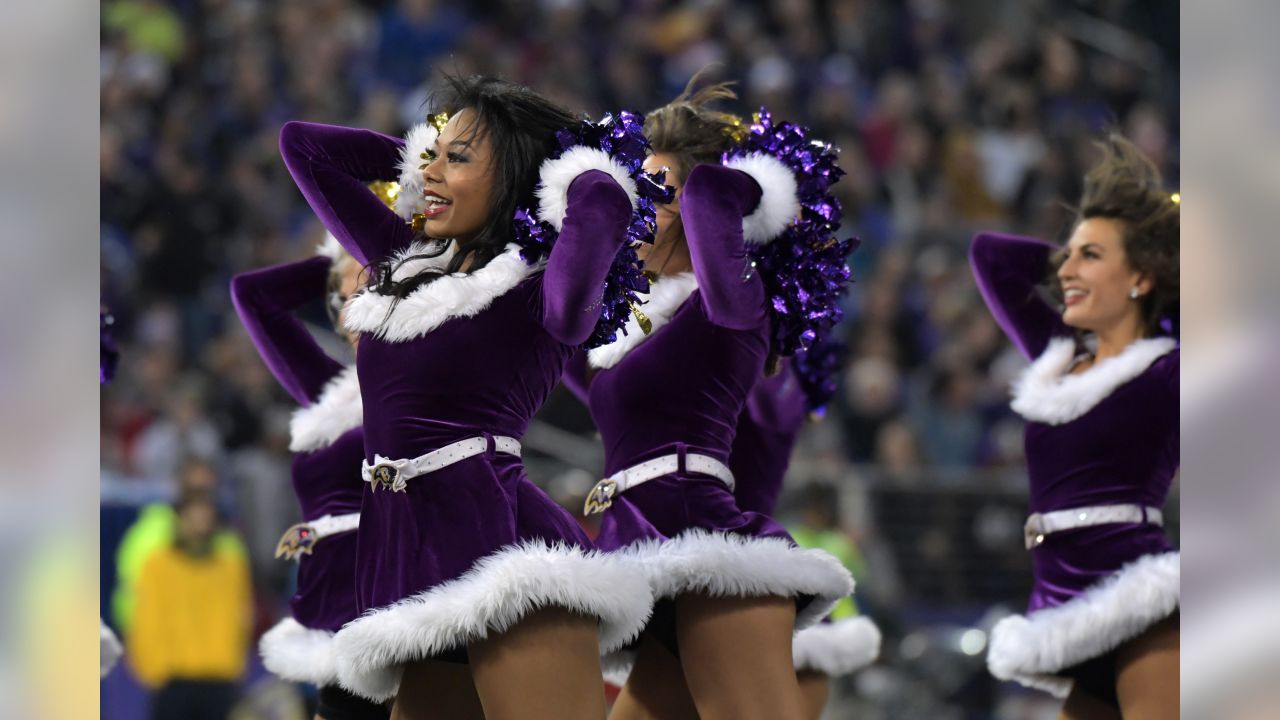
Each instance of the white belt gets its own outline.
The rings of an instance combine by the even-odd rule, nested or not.
[[[627,468],[597,483],[588,494],[584,506],[584,516],[602,512],[611,506],[613,498],[628,490],[651,480],[682,471],[712,476],[724,483],[730,491],[734,491],[735,483],[731,470],[717,459],[699,454],[676,453],[652,459]]]
[[[366,461],[362,461],[362,474],[364,481],[371,484],[374,492],[380,488],[389,489],[395,492],[406,492],[406,480],[436,471],[455,463],[487,452],[492,445],[494,451],[519,457],[521,453],[520,442],[514,438],[502,436],[482,436],[459,441],[412,459],[394,460],[375,454],[373,466]]]
[[[357,529],[360,521],[360,512],[340,515],[326,515],[314,520],[296,524],[285,531],[278,543],[275,556],[291,560],[296,559],[306,554],[311,554],[316,544],[323,538]]]
[[[1043,544],[1046,535],[1065,530],[1097,525],[1117,523],[1149,523],[1159,526],[1163,524],[1162,512],[1157,508],[1131,504],[1082,507],[1043,513],[1034,513],[1029,516],[1024,527],[1024,537],[1027,550]]]

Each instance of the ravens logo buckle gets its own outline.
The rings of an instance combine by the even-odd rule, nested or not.
[[[584,507],[584,515],[590,515],[603,512],[611,506],[613,498],[617,490],[617,484],[614,480],[604,479],[596,484],[587,495]]]
[[[318,534],[314,527],[306,523],[298,523],[286,530],[277,545],[275,557],[290,560],[298,559],[303,555],[311,554],[318,539]]]
[[[383,463],[375,466],[372,470],[372,490],[377,491],[380,487],[384,489],[389,489],[393,491],[402,490],[396,485],[400,472],[396,466],[388,463]]]

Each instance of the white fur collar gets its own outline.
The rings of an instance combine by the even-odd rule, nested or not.
[[[341,246],[335,236],[326,230],[323,240],[316,248],[316,255],[326,257],[331,261],[335,263],[339,260],[345,251]]]
[[[774,157],[758,153],[728,160],[723,165],[746,173],[752,177],[761,188],[762,194],[757,208],[743,219],[744,240],[749,244],[760,245],[769,243],[789,227],[800,213],[797,182],[790,168]]]
[[[574,180],[583,173],[592,170],[600,170],[610,175],[622,188],[627,195],[633,210],[637,207],[638,192],[636,184],[625,167],[602,150],[584,146],[574,146],[558,158],[545,160],[540,167],[540,182],[536,190],[539,203],[538,218],[550,224],[557,232],[561,231],[568,206],[568,191]]]
[[[423,179],[420,167],[425,161],[421,157],[422,153],[433,148],[439,133],[432,124],[423,122],[413,127],[406,134],[399,162],[399,183],[400,189],[394,201],[394,207],[397,214],[408,223],[414,214],[422,211],[425,204],[423,196]]]
[[[348,366],[328,381],[315,403],[309,406],[300,408],[293,413],[290,422],[290,451],[295,452],[310,452],[327,447],[349,430],[363,424],[360,389],[355,366]]]
[[[493,300],[509,291],[542,267],[541,263],[530,267],[521,256],[519,245],[508,244],[505,250],[482,268],[468,273],[455,273],[435,280],[419,288],[393,306],[395,298],[365,289],[353,296],[346,306],[345,327],[354,332],[368,333],[391,342],[405,342],[427,334],[451,318],[473,316],[489,307]],[[392,277],[399,280],[426,270],[444,268],[456,250],[455,245],[437,257],[407,261],[398,268]],[[391,260],[393,266],[401,258],[430,251],[430,243],[415,242]]]
[[[1054,338],[1037,360],[1014,382],[1012,409],[1025,419],[1058,426],[1081,417],[1117,388],[1140,375],[1156,360],[1177,347],[1174,339],[1161,337],[1139,340],[1131,344],[1118,355],[1104,360],[1082,373],[1066,374],[1073,360],[1075,344],[1071,338]]]
[[[693,273],[687,272],[672,276],[661,277],[652,283],[649,294],[640,294],[640,308],[652,323],[651,334],[656,332],[667,323],[697,287],[697,280]],[[591,367],[601,369],[610,368],[616,365],[632,350],[649,337],[640,328],[634,312],[627,318],[624,335],[620,332],[615,342],[588,350],[588,360]]]

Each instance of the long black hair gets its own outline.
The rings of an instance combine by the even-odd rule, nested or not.
[[[462,139],[469,142],[482,137],[489,140],[491,152],[492,185],[488,218],[473,240],[460,247],[445,268],[426,270],[403,280],[391,279],[395,270],[409,260],[437,257],[448,249],[449,243],[435,242],[429,252],[384,262],[370,269],[370,285],[378,293],[402,299],[418,288],[444,275],[459,272],[465,265],[471,272],[483,267],[503,251],[512,238],[513,216],[518,207],[536,208],[534,191],[538,181],[540,165],[555,149],[555,133],[578,122],[572,113],[528,88],[496,77],[478,76],[462,77],[444,74],[444,87],[429,100],[432,115],[443,112],[451,116],[465,109],[473,111],[474,119],[462,132]]]

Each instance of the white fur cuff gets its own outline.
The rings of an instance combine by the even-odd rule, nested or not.
[[[610,652],[634,640],[647,622],[654,600],[645,579],[620,558],[578,548],[529,542],[500,551],[481,560],[463,576],[385,607],[375,609],[346,625],[335,637],[339,682],[349,691],[378,702],[396,695],[404,663],[429,657],[506,630],[530,612],[551,605],[600,619],[601,652]]]
[[[1002,680],[1015,680],[1025,685],[1046,690],[1064,698],[1072,682],[1056,673],[1109,652],[1137,636],[1175,611],[1180,603],[1180,555],[1176,552],[1140,557],[1062,605],[1037,611],[1026,616],[1012,615],[998,622],[992,631],[987,663],[992,674]]]
[[[321,687],[334,684],[337,680],[337,671],[333,653],[333,632],[306,628],[292,618],[285,618],[264,634],[259,643],[259,652],[268,671],[285,680],[308,683]]]
[[[862,616],[843,619],[832,623],[820,623],[797,633],[793,639],[793,658],[796,671],[816,671],[831,677],[838,677],[852,673],[872,663],[878,658],[881,644],[881,632],[870,618]]]
[[[425,151],[433,149],[438,136],[438,131],[432,124],[424,122],[414,126],[405,136],[405,144],[401,151],[399,183],[400,190],[394,201],[395,212],[407,222],[411,220],[413,215],[422,211],[425,205],[425,200],[423,196],[424,183],[420,166],[425,162],[421,156]]]
[[[811,596],[815,599],[797,615],[796,629],[810,626],[829,614],[839,600],[853,593],[854,581],[848,570],[833,556],[822,550],[801,548],[781,538],[762,538],[699,530],[691,530],[667,541],[641,541],[619,551],[635,563],[638,572],[647,572],[656,600],[688,593],[702,593],[716,597],[788,597]]]
[[[561,231],[568,207],[568,191],[574,180],[581,174],[590,170],[600,170],[610,175],[626,192],[633,211],[637,207],[638,191],[636,184],[625,167],[602,150],[583,146],[577,146],[570,149],[558,158],[545,160],[540,169],[540,182],[536,192],[539,201],[538,218],[550,224],[557,232]]]
[[[800,213],[797,182],[791,170],[782,162],[771,156],[757,153],[728,160],[723,166],[744,172],[751,176],[761,188],[762,194],[759,204],[754,211],[743,219],[744,240],[750,244],[762,245],[771,242],[790,226]]]

